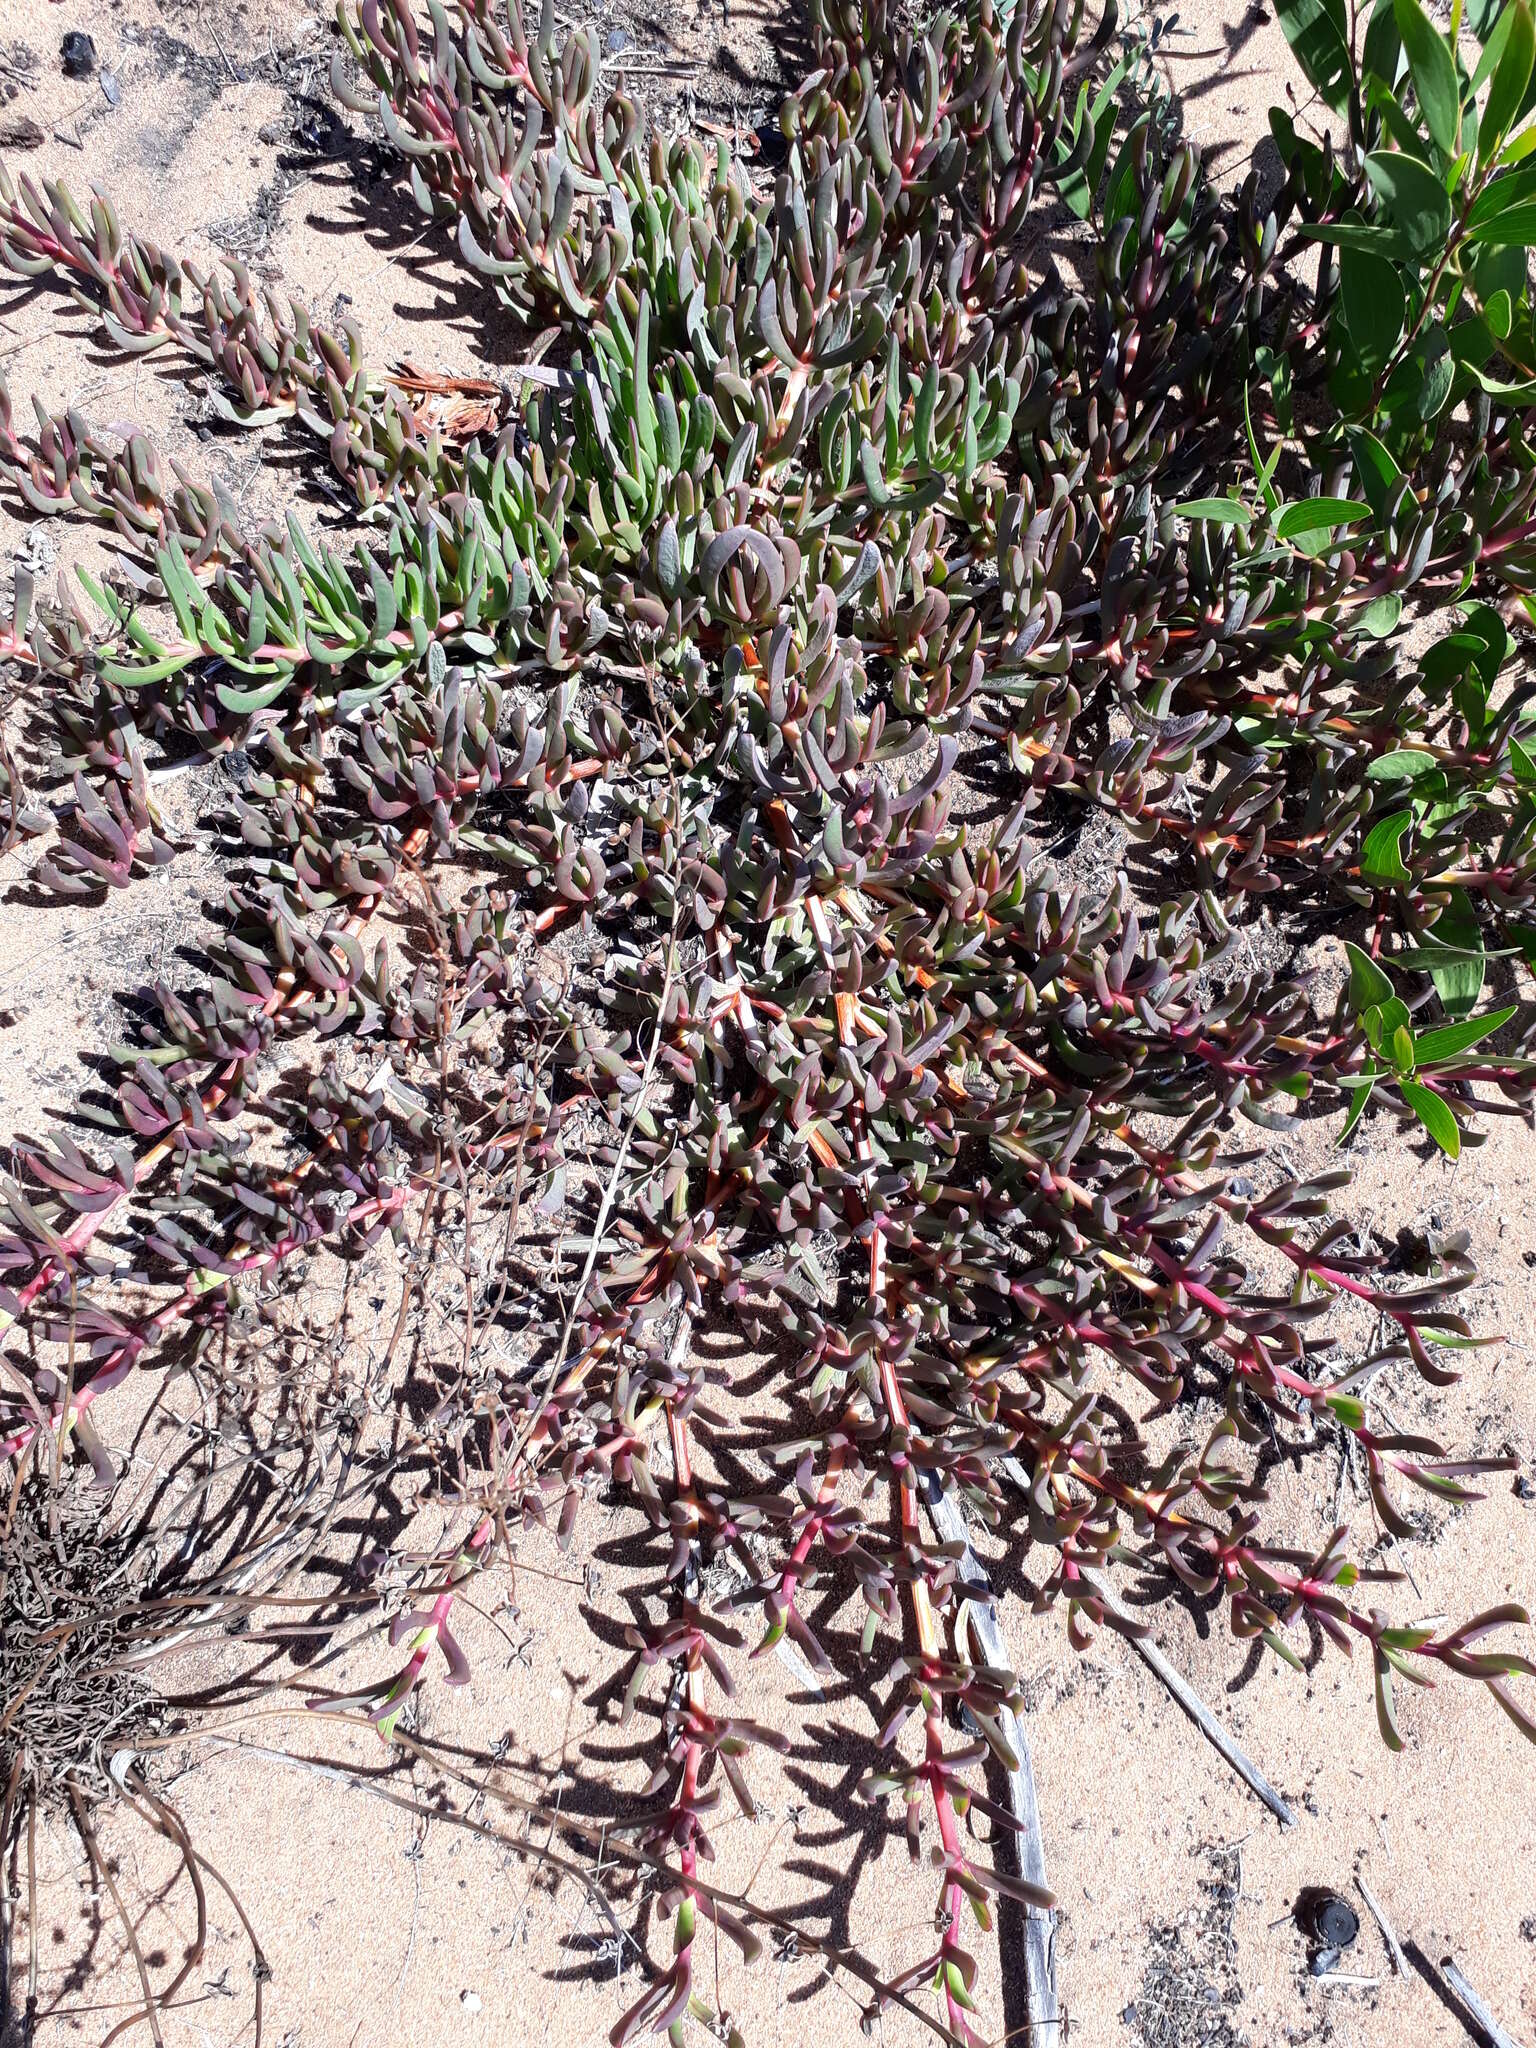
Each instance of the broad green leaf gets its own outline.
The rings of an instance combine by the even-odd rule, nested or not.
[[[1377,0],[1364,37],[1362,58],[1364,71],[1374,74],[1389,90],[1396,86],[1402,56],[1401,39],[1398,32],[1391,0]]]
[[[1528,200],[1522,203],[1513,205],[1472,228],[1470,238],[1473,242],[1485,247],[1510,247],[1529,248],[1536,239],[1536,204]]]
[[[1408,881],[1409,872],[1401,856],[1401,843],[1411,823],[1411,813],[1405,810],[1390,815],[1373,826],[1364,843],[1361,856],[1361,874],[1365,880],[1379,884]]]
[[[1474,232],[1496,217],[1515,207],[1536,199],[1536,164],[1524,163],[1519,166],[1504,169],[1488,183],[1473,202],[1467,217],[1469,226]]]
[[[1362,369],[1373,375],[1387,363],[1403,329],[1406,299],[1397,268],[1378,254],[1362,249],[1342,249],[1340,261],[1340,281],[1345,321]]]
[[[1507,339],[1513,327],[1513,306],[1511,294],[1507,289],[1499,288],[1484,302],[1483,315],[1489,330],[1496,341],[1501,342]]]
[[[1370,109],[1380,117],[1398,149],[1416,157],[1423,151],[1423,137],[1404,108],[1398,90],[1390,89],[1378,77],[1372,76],[1367,83],[1367,96]]]
[[[1527,0],[1517,0],[1501,17],[1484,57],[1498,48],[1497,60],[1480,126],[1478,156],[1484,162],[1518,116],[1536,59],[1536,37]]]
[[[1475,911],[1465,891],[1457,888],[1427,937],[1424,950],[1430,957],[1429,972],[1445,1010],[1456,1018],[1471,1010],[1481,994],[1486,968],[1483,934]]]
[[[1403,609],[1403,600],[1397,593],[1389,593],[1374,600],[1363,610],[1358,622],[1360,627],[1369,637],[1380,639],[1388,638],[1398,625]]]
[[[1536,392],[1536,379],[1528,379],[1510,382],[1493,377],[1476,365],[1468,365],[1469,372],[1483,391],[1494,397],[1507,400],[1528,399]]]
[[[1380,1006],[1375,1019],[1375,1032],[1378,1043],[1390,1044],[1400,1032],[1408,1035],[1411,1055],[1410,1015],[1406,1003],[1395,994],[1389,1001]]]
[[[1374,759],[1366,769],[1368,779],[1381,782],[1412,782],[1434,769],[1436,765],[1434,756],[1420,750],[1398,749]]]
[[[1494,302],[1501,298],[1507,300],[1511,309],[1511,325],[1527,292],[1527,260],[1524,250],[1518,247],[1499,247],[1482,246],[1476,258],[1473,271],[1474,290],[1483,307],[1490,328],[1502,341],[1508,333],[1498,334],[1490,310]]]
[[[1413,254],[1405,235],[1395,228],[1385,225],[1346,221],[1302,228],[1303,238],[1340,247],[1361,249],[1394,261],[1408,260]]]
[[[1335,112],[1347,109],[1353,73],[1350,55],[1345,0],[1277,0],[1276,10],[1281,27],[1308,80]]]
[[[1403,1099],[1438,1147],[1453,1160],[1460,1156],[1460,1133],[1454,1114],[1443,1098],[1418,1082],[1405,1078],[1397,1082]]]
[[[1419,417],[1427,424],[1438,418],[1449,400],[1455,376],[1456,365],[1442,331],[1427,346],[1418,403]]]
[[[1493,1034],[1515,1015],[1516,1006],[1511,1005],[1482,1017],[1471,1018],[1427,1032],[1417,1041],[1417,1057],[1421,1068],[1459,1055]]]
[[[1173,514],[1191,520],[1202,520],[1225,526],[1249,526],[1254,516],[1249,508],[1236,499],[1226,498],[1206,498],[1180,502],[1169,508]]]
[[[1486,603],[1479,603],[1468,608],[1461,630],[1473,637],[1480,650],[1473,656],[1473,665],[1484,682],[1492,686],[1505,662],[1514,651],[1514,641],[1504,618],[1494,607]]]
[[[1427,163],[1405,152],[1375,152],[1367,157],[1365,170],[1389,217],[1413,254],[1426,261],[1442,254],[1451,230],[1451,201],[1444,185]]]
[[[1369,514],[1371,509],[1367,503],[1357,500],[1323,497],[1301,501],[1284,509],[1276,523],[1276,537],[1286,540],[1347,525]]]
[[[1345,947],[1350,966],[1350,1001],[1357,1013],[1390,1001],[1394,993],[1392,983],[1384,971],[1361,948],[1346,940]]]
[[[1433,140],[1447,158],[1456,154],[1460,114],[1460,97],[1454,60],[1444,37],[1434,28],[1417,0],[1394,0],[1394,14],[1425,123]]]
[[[1363,491],[1377,520],[1384,519],[1392,508],[1402,481],[1402,473],[1391,453],[1377,436],[1364,427],[1346,430]]]

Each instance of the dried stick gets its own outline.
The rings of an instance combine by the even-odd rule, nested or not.
[[[1150,1638],[1140,1634],[1131,1636],[1133,1647],[1201,1731],[1262,1802],[1286,1828],[1297,1825],[1297,1815],[1201,1701],[1193,1689]],[[1104,1580],[1090,1570],[1079,1567],[1078,1577],[1104,1604],[1107,1610],[1125,1622],[1135,1623]]]
[[[1377,1924],[1389,1953],[1394,1972],[1401,1977],[1408,1974],[1408,1964],[1397,1935],[1381,1904],[1376,1898],[1361,1875],[1357,1872],[1356,1883],[1362,1897]]]
[[[1089,1569],[1078,1566],[1078,1578],[1125,1627],[1134,1648],[1212,1744],[1283,1826],[1289,1827],[1297,1824],[1297,1815],[1199,1699],[1197,1694],[1123,1607],[1107,1582]],[[1019,1490],[1028,1493],[1029,1477],[1015,1457],[1001,1460],[1000,1471]]]
[[[996,1616],[995,1600],[985,1573],[968,1542],[964,1520],[952,1496],[943,1491],[935,1474],[924,1475],[925,1503],[934,1526],[943,1543],[964,1545],[959,1574],[967,1595],[967,1613],[985,1662],[1003,1671],[1011,1668]],[[1028,1744],[1018,1718],[1005,1704],[998,1713],[1002,1731],[1018,1763],[1008,1774],[1009,1803],[1018,1827],[1019,1874],[1030,1883],[1048,1890],[1039,1807]],[[1027,1995],[1027,2041],[1038,2044],[1060,2025],[1054,1953],[1055,1915],[1039,1907],[1025,1906],[1025,1960]]]
[[[1470,2014],[1494,2048],[1519,2048],[1519,2044],[1499,2023],[1451,1956],[1441,1959],[1440,1971],[1457,1998]]]

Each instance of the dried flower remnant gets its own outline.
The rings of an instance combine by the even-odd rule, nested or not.
[[[1259,1169],[1266,1136],[1306,1108],[1350,1129],[1374,1101],[1456,1156],[1487,1113],[1530,1114],[1536,912],[1536,737],[1509,621],[1536,585],[1519,127],[1531,95],[1531,20],[1516,0],[1446,145],[1438,68],[1382,8],[1336,78],[1349,141],[1316,148],[1276,115],[1285,183],[1223,197],[1149,117],[1116,139],[1110,21],[1089,40],[1066,0],[973,1],[914,30],[877,1],[815,8],[816,69],[783,106],[784,164],[760,193],[726,145],[661,134],[601,77],[597,38],[474,0],[421,26],[403,0],[347,0],[337,93],[384,128],[419,204],[526,327],[541,375],[501,385],[371,366],[360,334],[329,331],[236,265],[206,277],[54,186],[0,187],[0,261],[98,308],[108,342],[196,364],[231,419],[312,436],[367,523],[349,555],[288,524],[250,537],[225,499],[70,414],[23,436],[0,398],[0,473],[26,503],[110,525],[114,574],[18,611],[2,647],[21,678],[47,678],[63,768],[42,886],[123,889],[176,850],[156,814],[151,762],[245,750],[257,767],[220,818],[232,865],[221,941],[196,989],[167,987],[118,1069],[116,1128],[97,1143],[61,1130],[23,1146],[0,1237],[6,1323],[56,1345],[89,1328],[78,1372],[45,1392],[19,1349],[2,1439],[24,1461],[188,1326],[205,1333],[320,1245],[354,1256],[455,1200],[469,1259],[471,1181],[487,1176],[511,1235],[529,1213],[566,1215],[586,1263],[522,1365],[476,1366],[481,1435],[456,1440],[450,1527],[393,1632],[406,1664],[345,1701],[389,1734],[432,1671],[465,1677],[452,1608],[506,1529],[611,1478],[669,1533],[668,1600],[631,1628],[631,1695],[662,1689],[660,1754],[636,1839],[666,1863],[676,1950],[614,2038],[698,2014],[698,1921],[757,1943],[703,1876],[719,1782],[751,1813],[750,1752],[769,1737],[731,1708],[737,1652],[784,1640],[824,1670],[810,1591],[837,1579],[899,1654],[865,1789],[931,1837],[938,1944],[873,1998],[935,1991],[950,2035],[978,2039],[965,1928],[1000,1893],[1040,1903],[975,1835],[1015,1681],[952,1646],[955,1558],[923,1531],[919,1489],[934,1483],[1009,1542],[1048,1553],[1039,1591],[1080,1644],[1108,1617],[1088,1577],[1117,1557],[1226,1601],[1234,1630],[1288,1655],[1303,1626],[1368,1651],[1389,1742],[1396,1680],[1473,1677],[1532,1735],[1512,1607],[1433,1631],[1394,1619],[1337,1530],[1312,1554],[1272,1527],[1245,1451],[1269,1426],[1331,1417],[1358,1447],[1388,1528],[1404,1485],[1462,1500],[1491,1468],[1373,1422],[1362,1386],[1389,1356],[1439,1384],[1469,1331],[1457,1257],[1395,1288],[1334,1213],[1343,1170],[1302,1181]],[[696,1319],[722,1312],[779,1363],[780,1418],[759,1491],[737,1492],[701,1439]],[[1293,922],[1350,920],[1349,981],[1328,1016],[1287,973],[1242,967],[1243,920],[1270,896]],[[1208,1441],[1148,1472],[1109,1455],[1103,1403],[1128,1384],[1170,1406],[1196,1375],[1223,1400]],[[1068,886],[1043,844],[1099,812],[1118,821],[1137,859],[1100,891]],[[1031,226],[1059,194],[1083,223],[1077,288],[1036,252]],[[1382,1332],[1362,1366],[1332,1370],[1331,1332],[1357,1306]],[[309,1087],[279,1099],[264,1079],[279,1047],[312,1054]],[[148,1274],[153,1306],[113,1304],[121,1263]],[[364,1040],[383,1041],[405,1088],[365,1080]],[[285,1157],[250,1143],[257,1112],[285,1130]],[[734,1587],[721,1611],[702,1592],[727,1559]],[[1314,285],[1289,258],[1314,241],[1326,251]]]

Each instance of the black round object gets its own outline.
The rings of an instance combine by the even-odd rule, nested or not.
[[[92,38],[86,32],[72,30],[64,34],[61,44],[61,57],[63,72],[68,77],[76,79],[90,78],[96,70],[97,54]]]
[[[1331,1890],[1320,1887],[1308,1887],[1296,1901],[1296,1917],[1304,1932],[1321,1948],[1337,1954],[1353,1945],[1359,1930],[1358,1916],[1347,1900]]]
[[[1329,1894],[1320,1903],[1315,1916],[1318,1935],[1328,1946],[1341,1950],[1349,1947],[1355,1940],[1359,1930],[1358,1917],[1346,1900],[1335,1894]]]

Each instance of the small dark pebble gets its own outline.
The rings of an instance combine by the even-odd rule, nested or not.
[[[46,140],[45,132],[38,122],[28,116],[20,115],[0,120],[0,147],[17,150],[28,150],[40,147]]]
[[[1524,1474],[1519,1474],[1514,1483],[1514,1492],[1519,1500],[1528,1502],[1536,1499],[1536,1482]]]
[[[1317,1952],[1309,1962],[1309,1972],[1314,1977],[1320,1977],[1330,1974],[1336,1967],[1340,1960],[1340,1950],[1330,1947],[1325,1947]]]
[[[77,29],[65,33],[61,42],[61,59],[64,75],[73,79],[84,79],[93,76],[97,65],[97,55],[93,39],[87,34]]]
[[[605,52],[612,57],[618,55],[631,46],[633,39],[629,32],[623,29],[610,30],[605,39]]]
[[[1137,2006],[1133,2003],[1128,2005],[1122,2010],[1120,2017],[1123,2024],[1127,2026],[1136,2026],[1139,2016]]]

